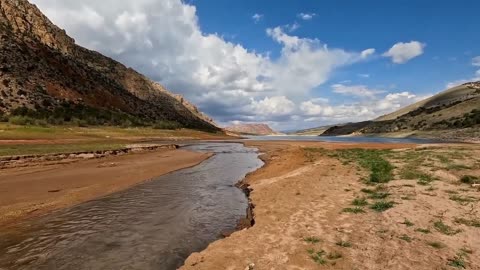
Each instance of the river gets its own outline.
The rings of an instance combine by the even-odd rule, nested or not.
[[[201,251],[210,243],[218,239],[222,232],[234,230],[238,220],[245,217],[248,200],[242,191],[234,186],[240,180],[248,173],[257,169],[263,165],[255,149],[245,147],[238,143],[201,143],[183,147],[192,151],[214,152],[214,156],[194,167],[174,172],[114,194],[49,214],[35,220],[17,224],[16,229],[0,232],[0,269],[163,269],[177,269],[192,252]]]

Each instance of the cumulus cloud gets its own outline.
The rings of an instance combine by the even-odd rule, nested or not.
[[[314,19],[312,18],[316,16],[316,14],[314,13],[301,13],[297,14],[297,17],[303,20],[309,20]]]
[[[478,67],[480,67],[480,56],[475,56],[477,57],[472,58],[472,65]]]
[[[252,20],[256,23],[260,22],[263,18],[265,16],[262,14],[255,13],[252,17]]]
[[[211,115],[219,122],[238,121],[290,121],[298,118],[299,109],[296,105],[310,97],[311,90],[325,83],[336,69],[361,61],[373,52],[371,48],[361,52],[349,51],[339,48],[330,48],[319,40],[292,35],[290,31],[297,26],[270,28],[266,30],[266,38],[270,38],[281,46],[279,56],[272,59],[268,54],[251,51],[239,44],[227,41],[219,35],[202,32],[199,24],[195,6],[180,0],[138,0],[134,1],[122,0],[62,0],[31,0],[56,24],[63,28],[81,45],[100,52],[117,60],[143,73],[154,80],[160,82],[173,92],[183,94],[203,111]],[[252,19],[261,19],[263,15],[257,14]],[[312,17],[316,14],[304,14]]]
[[[419,96],[409,92],[405,91],[404,92],[394,93],[390,93],[383,96],[376,95],[367,100],[363,100],[359,102],[349,104],[333,105],[321,100],[313,100],[302,102],[300,106],[300,109],[308,121],[313,121],[333,124],[338,123],[357,121],[369,120],[394,111],[418,101],[423,100],[431,95]]]
[[[383,54],[383,56],[391,58],[393,63],[400,64],[405,63],[414,58],[423,54],[423,51],[426,45],[423,43],[416,41],[410,41],[412,42],[405,43],[401,42],[397,43],[391,47],[388,51]]]
[[[335,84],[331,86],[334,93],[338,93],[338,94],[370,98],[368,97],[373,97],[378,94],[386,92],[383,90],[370,89],[366,86],[362,85],[349,85],[339,84]]]
[[[365,59],[374,54],[376,50],[373,48],[369,48],[371,49],[367,49],[361,52],[361,58]]]

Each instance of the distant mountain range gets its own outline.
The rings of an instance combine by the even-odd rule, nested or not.
[[[172,94],[159,84],[120,63],[98,53],[79,46],[61,29],[56,26],[34,5],[25,0],[0,0],[0,117],[19,116],[45,120],[54,124],[76,120],[94,124],[121,125],[154,125],[158,123],[171,123],[183,127],[213,131],[220,130],[213,121],[181,96]]]
[[[225,130],[235,133],[239,134],[252,135],[273,135],[278,134],[266,124],[240,124],[231,126],[225,128]]]

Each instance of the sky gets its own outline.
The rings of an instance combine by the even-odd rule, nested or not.
[[[245,0],[239,1],[219,0],[31,0],[56,24],[67,31],[79,45],[98,51],[135,69],[162,84],[172,92],[182,94],[222,126],[240,123],[266,123],[278,130],[292,130],[331,124],[372,119],[428,97],[447,88],[469,81],[480,80],[480,42],[478,13],[480,0],[401,0],[395,1],[373,0],[299,0]]]

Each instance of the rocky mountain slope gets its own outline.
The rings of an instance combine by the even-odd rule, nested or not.
[[[8,116],[26,116],[36,119],[44,119],[50,123],[70,122],[74,119],[87,122],[88,124],[135,125],[152,125],[156,123],[174,123],[179,126],[207,130],[219,130],[210,118],[199,112],[197,108],[178,95],[173,95],[162,86],[150,80],[134,70],[96,52],[88,50],[75,44],[75,41],[43,15],[37,7],[24,0],[0,0],[0,114]]]
[[[235,133],[243,134],[258,135],[273,135],[278,134],[266,124],[240,124],[231,126],[225,128],[225,130]]]
[[[406,133],[416,131],[426,131],[430,132],[439,131],[467,129],[476,129],[480,128],[480,82],[470,82],[444,91],[427,99],[411,105],[392,113],[380,117],[374,120],[331,127],[321,135],[377,134],[380,133],[385,134],[397,132],[402,132]]]

